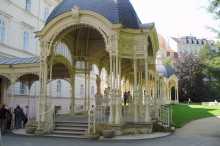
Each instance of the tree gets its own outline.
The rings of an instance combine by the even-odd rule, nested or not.
[[[206,88],[207,88],[203,81],[204,78],[202,61],[201,60],[199,56],[196,56],[192,54],[186,53],[182,53],[184,54],[180,54],[179,58],[177,60],[175,65],[176,73],[179,79],[180,91],[180,101],[187,101],[189,97],[194,102],[199,102],[203,101],[204,97],[208,96],[207,95],[207,91]]]
[[[220,19],[220,0],[210,0],[210,3],[208,7],[209,12],[213,14],[217,20]],[[220,38],[220,30],[219,30],[215,28],[211,28],[213,31],[217,33]]]
[[[220,55],[219,53],[214,51],[207,45],[205,47],[201,49],[200,53],[200,57],[202,62],[203,68],[204,79],[205,83],[207,86],[208,96],[210,96],[206,98],[209,100],[213,100],[212,101],[220,98],[220,93],[219,89],[220,85]]]

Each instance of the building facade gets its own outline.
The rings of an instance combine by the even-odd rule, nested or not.
[[[54,7],[58,4],[59,0],[1,0],[0,11],[0,46],[1,54],[10,57],[29,57],[39,55],[40,49],[39,42],[37,38],[35,38],[35,32],[40,30],[44,25],[47,18]]]
[[[177,49],[176,46],[175,42],[174,42],[168,38],[166,38],[160,34],[158,34],[159,44],[159,51],[157,53],[156,62],[159,66],[160,65],[166,64],[166,61],[169,60],[170,60],[172,64],[175,63],[175,62],[178,57]]]
[[[212,40],[203,39],[199,39],[193,36],[186,36],[179,38],[173,38],[175,37],[171,38],[176,42],[177,48],[177,50],[178,54],[185,53],[191,53],[195,55],[198,55],[201,49],[207,46],[208,47],[215,52],[218,52],[218,48],[215,46],[215,42]]]

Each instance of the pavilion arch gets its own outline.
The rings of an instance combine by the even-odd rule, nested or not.
[[[10,76],[4,74],[0,74],[0,78],[5,79],[11,83],[12,81],[11,82]]]
[[[178,79],[176,75],[173,75],[169,77],[168,80],[168,88],[169,96],[168,96],[170,100],[171,101],[175,102],[179,102],[179,98],[178,87]]]
[[[66,58],[69,62],[71,64],[73,64],[73,61],[71,51],[70,52],[68,45],[67,47],[66,43],[62,42],[58,42],[56,46],[55,47],[54,52],[55,56],[62,56]]]
[[[47,54],[46,59],[47,57],[48,67],[49,71],[47,73],[50,80],[57,79],[61,79],[61,76],[65,76],[62,79],[69,79],[72,86],[72,103],[71,107],[73,107],[72,110],[74,110],[75,102],[74,92],[75,88],[74,89],[75,83],[75,74],[85,71],[85,76],[89,76],[87,71],[93,63],[98,65],[96,66],[102,67],[103,65],[102,63],[109,59],[109,55],[107,50],[106,37],[101,30],[90,24],[78,23],[77,24],[71,25],[62,29],[60,33],[55,34],[53,40],[49,43],[49,47],[45,48],[44,49]],[[71,60],[66,57],[61,53],[56,53],[56,48],[61,42],[69,45],[68,47],[63,47],[69,50],[68,52],[69,56],[71,56]],[[89,95],[86,93],[89,85],[85,85],[85,98],[86,102],[88,101]],[[83,68],[77,66],[77,62],[84,62]],[[87,107],[89,105],[85,102],[85,111]],[[85,84],[88,84],[88,81],[85,81]],[[70,45],[71,43],[74,45]]]
[[[51,61],[52,67],[51,65],[52,69],[52,78],[54,77],[53,75],[55,71],[54,70],[54,66],[55,68],[57,64],[58,65],[61,67],[61,66],[64,67],[68,74],[67,76],[70,78],[73,76],[71,76],[74,70],[72,65],[70,61],[65,57],[62,55],[56,55]]]
[[[26,89],[27,93],[25,93],[26,95],[31,96],[32,92],[31,94],[31,89],[35,82],[39,81],[39,74],[37,73],[25,73],[27,74],[23,74],[17,77],[16,82],[14,84],[18,83],[22,84],[27,87]],[[11,85],[14,86],[16,85]]]
[[[26,82],[30,81],[31,82],[38,81],[39,79],[39,74],[37,73],[25,73],[27,74],[23,74],[17,77],[16,81],[22,81]]]
[[[59,34],[68,28],[70,28],[80,24],[83,25],[87,25],[96,29],[102,36],[106,45],[106,49],[108,49],[107,44],[109,45],[110,41],[115,34],[116,34],[113,30],[112,28],[118,28],[121,26],[119,25],[113,24],[108,20],[104,17],[94,12],[86,10],[76,10],[76,13],[74,10],[71,12],[67,12],[55,18],[45,26],[43,30],[36,35],[39,37],[41,37],[44,42],[48,42],[50,50],[53,46],[54,42],[56,42],[56,39]],[[78,21],[74,21],[74,19],[76,20]]]
[[[0,105],[7,103],[7,99],[5,98],[7,98],[7,94],[8,92],[7,91],[10,86],[11,82],[9,78],[8,77],[4,75],[0,75]]]
[[[64,79],[53,79],[55,80],[51,80],[48,84],[47,86],[49,95],[51,97],[61,98],[66,97],[70,98],[71,96],[71,92],[70,92],[72,89],[71,84],[68,80]],[[65,92],[64,94],[63,89],[69,89],[65,91],[67,91],[69,90],[68,94],[67,92]],[[69,104],[70,106],[70,102],[69,100]]]
[[[61,63],[55,63],[53,64],[52,73],[52,77],[51,75],[52,78],[50,79],[60,79],[71,78],[71,72],[65,64]]]

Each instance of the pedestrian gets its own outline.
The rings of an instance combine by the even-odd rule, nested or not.
[[[9,132],[11,130],[12,116],[11,108],[6,108],[6,128]]]
[[[19,129],[22,128],[23,115],[23,111],[19,105],[15,108],[14,112],[15,116],[15,129]]]
[[[127,98],[128,102],[131,102],[132,99],[130,91],[128,91],[128,96],[127,94],[128,98],[127,96],[128,100]]]
[[[123,96],[124,100],[124,106],[128,105],[127,104],[128,96],[128,92],[124,92],[124,98]]]
[[[5,105],[2,105],[1,109],[0,107],[0,125],[1,133],[4,134],[5,134],[6,130],[6,121],[7,123],[6,119],[6,115],[7,109],[6,111]]]
[[[28,119],[24,112],[22,110],[22,123],[23,123],[22,127],[25,128],[26,124],[28,121]]]
[[[188,99],[188,104],[192,103],[191,102],[191,99],[189,97]]]

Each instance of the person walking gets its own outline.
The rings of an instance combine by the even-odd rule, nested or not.
[[[124,102],[124,106],[126,106],[127,100],[127,92],[124,92],[124,97],[123,95]]]

